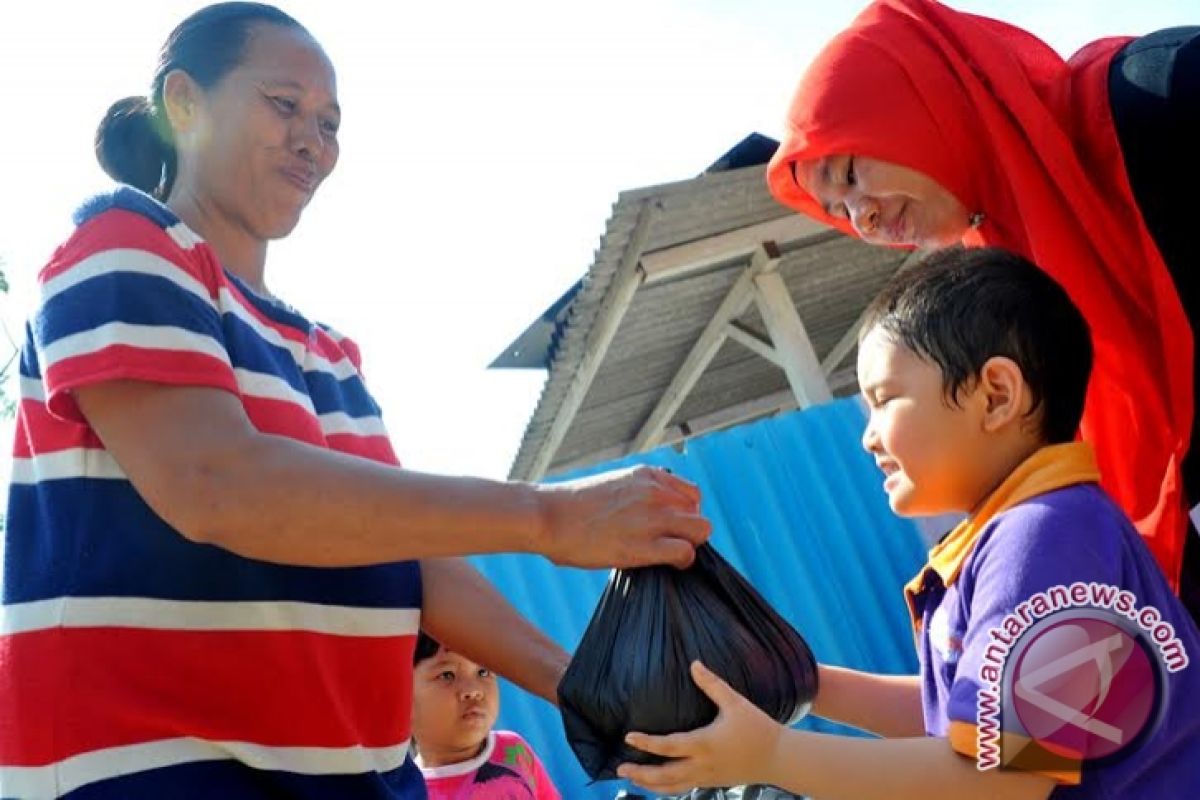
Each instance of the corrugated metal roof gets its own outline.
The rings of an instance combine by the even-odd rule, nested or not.
[[[615,273],[623,259],[644,257],[749,227],[794,216],[768,195],[762,164],[620,194],[594,260],[565,315],[559,314],[561,333],[552,354],[548,377],[511,469],[511,476],[524,479],[537,473],[533,467],[581,366],[600,311],[612,298]],[[638,287],[579,407],[548,465],[547,474],[624,453],[749,260],[743,257],[673,280]],[[868,301],[904,261],[906,253],[869,246],[812,223],[812,234],[784,245],[778,267],[819,358],[823,358],[853,325]],[[782,370],[735,342],[727,342],[667,425],[696,427],[696,419],[744,403],[771,397],[789,387]],[[630,252],[639,218],[649,210],[652,214],[641,252]],[[847,394],[857,389],[852,374],[844,373],[830,380],[835,394]],[[753,305],[737,321],[752,329],[764,329]]]
[[[924,545],[914,525],[891,514],[876,466],[859,444],[866,419],[857,400],[842,400],[801,412],[795,412],[689,440],[682,448],[666,447],[571,473],[571,477],[639,463],[662,465],[700,485],[704,510],[714,523],[713,543],[807,639],[821,662],[885,673],[914,673],[917,669],[911,631],[901,597],[901,586],[924,562]],[[509,555],[476,557],[473,561],[520,611],[570,651],[576,648],[607,578],[607,573],[557,568],[537,557]],[[566,798],[612,798],[621,784],[608,783],[590,787],[564,739],[558,712],[543,702],[505,685],[502,691],[501,726],[517,730],[533,744]],[[809,724],[822,730],[832,727],[814,719]]]

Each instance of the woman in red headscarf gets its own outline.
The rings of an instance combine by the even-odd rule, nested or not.
[[[1091,324],[1097,359],[1081,432],[1096,450],[1105,486],[1129,513],[1169,579],[1178,588],[1188,543],[1182,593],[1195,618],[1200,610],[1200,539],[1188,532],[1188,507],[1200,501],[1200,446],[1193,444],[1193,411],[1197,389],[1193,327],[1200,318],[1200,239],[1189,228],[1197,205],[1188,191],[1200,183],[1200,28],[1174,28],[1139,39],[1109,38],[1090,43],[1066,62],[1037,37],[1000,21],[955,11],[930,0],[877,0],[823,50],[802,79],[790,108],[786,136],[767,170],[771,191],[782,203],[872,243],[903,246],[994,245],[1017,251],[1041,266],[1064,286]]]

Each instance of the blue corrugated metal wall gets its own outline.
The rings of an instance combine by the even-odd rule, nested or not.
[[[914,525],[893,515],[882,492],[881,475],[859,444],[865,419],[859,402],[844,400],[689,440],[683,454],[667,447],[563,476],[575,477],[642,462],[663,466],[701,486],[704,512],[714,523],[713,544],[805,637],[821,662],[887,673],[914,673],[917,667],[911,633],[900,589],[924,561],[924,547]],[[607,578],[607,573],[556,568],[537,556],[489,556],[472,560],[521,612],[571,652],[578,644]],[[622,784],[604,783],[590,787],[563,736],[559,714],[549,705],[505,684],[501,693],[500,727],[516,730],[528,739],[568,800],[612,798]],[[804,723],[816,729],[833,729],[817,719]]]

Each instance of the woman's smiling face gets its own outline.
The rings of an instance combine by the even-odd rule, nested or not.
[[[318,44],[304,31],[273,24],[258,24],[252,28],[242,61],[209,90],[194,88],[186,100],[177,100],[168,88],[167,103],[184,106],[175,134],[180,156],[180,177],[171,196],[191,193],[261,241],[286,236],[296,225],[305,206],[338,162],[339,148],[337,136],[340,119],[334,68]]]
[[[970,213],[952,193],[923,173],[889,162],[863,156],[849,155],[832,155],[794,164],[796,180],[801,187],[817,200],[831,217],[848,220],[860,237],[869,243],[883,245],[906,245],[927,248],[947,247],[958,242],[970,226]]]

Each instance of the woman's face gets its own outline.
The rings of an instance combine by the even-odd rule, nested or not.
[[[796,179],[825,209],[831,217],[849,220],[862,239],[873,244],[890,245],[911,245],[924,248],[945,247],[958,242],[970,227],[970,213],[952,193],[924,174],[896,164],[863,156],[834,155],[797,163],[795,167]]]
[[[207,91],[192,87],[195,108],[173,116],[183,121],[175,126],[180,160],[179,178],[171,195],[186,191],[200,205],[263,241],[288,235],[295,226],[305,206],[336,164],[339,153],[337,134],[340,118],[333,67],[319,46],[303,30],[262,23],[251,30],[243,62]]]

